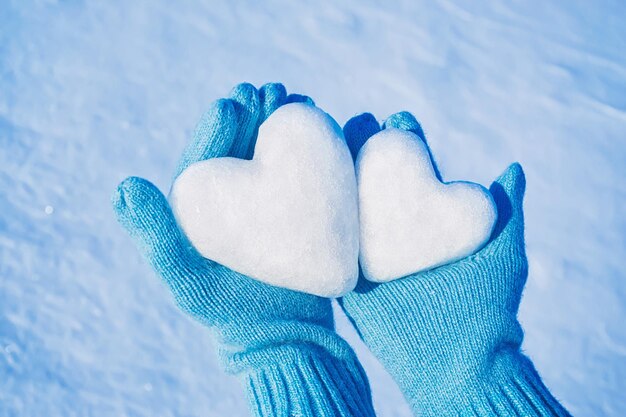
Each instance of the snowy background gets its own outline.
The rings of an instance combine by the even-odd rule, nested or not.
[[[175,163],[202,112],[238,82],[282,81],[291,92],[307,93],[342,124],[352,115],[369,110],[381,120],[397,110],[410,110],[421,120],[445,179],[468,179],[488,185],[511,161],[521,161],[527,173],[527,239],[531,271],[520,314],[526,333],[524,346],[552,391],[576,416],[626,416],[626,237],[626,24],[626,3],[621,1],[413,2],[275,2],[113,2],[0,0],[0,416],[205,416],[248,415],[239,383],[219,371],[208,332],[176,309],[166,289],[149,269],[113,218],[109,196],[119,181],[129,175],[145,176],[167,191]],[[379,417],[410,415],[399,391],[339,315],[339,329],[355,346],[369,374]]]

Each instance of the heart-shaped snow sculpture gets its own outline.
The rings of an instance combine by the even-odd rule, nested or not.
[[[228,157],[210,159],[190,165],[175,181],[170,194],[170,203],[179,224],[193,245],[203,256],[265,283],[327,297],[341,296],[354,288],[358,277],[358,199],[354,166],[341,129],[330,116],[314,106],[300,103],[294,103],[280,107],[260,126],[253,160],[246,160]]]
[[[356,164],[359,199],[360,221],[360,261],[364,275],[370,281],[385,282],[452,262],[473,254],[487,242],[493,230],[497,215],[496,207],[488,190],[477,184],[466,182],[441,183],[436,177],[426,144],[416,134],[398,129],[385,129],[369,139],[361,149]]]

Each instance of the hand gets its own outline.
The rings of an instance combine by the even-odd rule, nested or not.
[[[517,317],[522,291],[527,278],[528,266],[524,244],[523,198],[525,188],[525,178],[521,166],[515,162],[490,187],[498,212],[498,219],[489,243],[477,253],[457,262],[381,284],[370,283],[361,276],[357,288],[339,302],[367,345],[397,381],[414,410],[418,415],[564,415],[568,414],[547,391],[530,362],[520,351],[523,333]],[[354,155],[368,138],[381,129],[372,115],[365,114],[349,120],[344,129],[346,139]],[[382,128],[398,128],[414,132],[426,143],[422,128],[411,114],[404,112],[392,115]],[[435,166],[436,175],[441,179],[439,172]]]
[[[254,415],[373,416],[368,381],[350,346],[335,333],[331,304],[329,299],[264,284],[201,256],[194,248],[178,227],[166,198],[155,186],[145,179],[131,177],[121,182],[113,196],[113,206],[118,219],[135,241],[139,249],[171,291],[180,308],[216,332],[221,361],[227,371],[240,374]],[[258,126],[274,111],[283,104],[296,101],[311,101],[307,96],[287,95],[281,84],[267,84],[258,91],[250,84],[241,84],[232,91],[230,98],[217,101],[203,117],[196,130],[193,141],[184,153],[175,174],[175,178],[190,164],[210,158],[228,156],[251,159],[253,153]]]
[[[330,330],[334,329],[330,300],[261,283],[203,257],[195,250],[179,228],[165,197],[153,184],[142,178],[130,177],[119,185],[113,198],[114,208],[119,221],[131,235],[146,258],[171,290],[179,307],[207,326],[217,328],[220,341],[235,352],[281,341],[286,337],[285,332],[302,330],[297,328],[308,324]],[[284,87],[279,84],[268,84],[258,91],[250,84],[241,84],[234,89],[229,99],[218,100],[204,116],[196,129],[193,141],[185,151],[176,170],[175,178],[187,167],[195,162],[215,157],[230,156],[249,159],[253,152],[257,128],[276,108],[294,99],[311,100],[303,96],[287,97]],[[273,332],[260,331],[259,326],[267,324],[290,324]]]

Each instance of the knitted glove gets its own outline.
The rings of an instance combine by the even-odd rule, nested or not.
[[[131,177],[120,183],[112,199],[118,220],[129,233],[147,260],[169,288],[180,308],[213,330],[216,335],[219,356],[226,371],[237,374],[244,384],[252,414],[259,416],[289,415],[322,416],[373,416],[370,389],[364,372],[350,346],[335,333],[330,300],[261,283],[203,257],[195,250],[177,225],[166,199],[157,188],[145,179]],[[251,158],[259,125],[278,107],[291,101],[311,101],[307,96],[287,95],[281,84],[267,84],[258,91],[251,85],[242,83],[233,90],[229,99],[218,100],[204,116],[197,128],[192,143],[183,154],[176,176],[192,163],[210,158],[224,156]]]
[[[519,349],[524,335],[516,316],[528,270],[524,244],[524,227],[522,203],[525,186],[525,178],[521,166],[515,162],[489,187],[498,209],[497,225],[488,244],[476,254],[454,263],[382,284],[371,283],[361,276],[357,288],[340,300],[340,304],[364,341],[398,383],[416,416],[564,416],[568,414],[543,384],[532,363]],[[343,129],[353,156],[369,137],[381,129],[372,114],[364,114],[351,119]],[[405,129],[416,134],[425,142],[423,131],[413,116],[404,112],[393,115],[383,126]]]

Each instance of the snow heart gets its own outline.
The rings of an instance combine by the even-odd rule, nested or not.
[[[317,108],[299,102],[282,106],[260,126],[253,161],[227,157],[210,159],[191,165],[175,181],[170,194],[170,203],[179,224],[193,245],[203,256],[265,283],[327,297],[340,296],[354,289],[358,276],[358,259],[359,237],[357,185],[353,163],[341,129],[331,117]]]
[[[356,166],[359,198],[360,220],[360,261],[364,275],[369,281],[384,282],[429,269],[461,259],[476,252],[488,241],[495,225],[497,211],[489,190],[477,184],[466,182],[441,183],[436,177],[426,145],[416,134],[396,129],[386,129],[371,137],[360,151]]]

